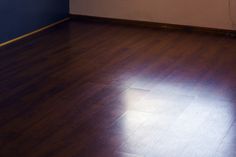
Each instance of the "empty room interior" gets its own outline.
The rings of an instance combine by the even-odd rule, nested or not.
[[[38,1],[22,0],[0,0],[0,150],[0,157],[236,157],[236,0],[59,0],[42,0]]]

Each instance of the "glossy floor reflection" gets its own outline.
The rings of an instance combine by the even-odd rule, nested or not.
[[[36,36],[0,49],[0,89],[0,156],[7,157],[145,157],[236,157],[236,137],[236,39],[228,37],[208,34],[159,29],[152,29],[119,25],[72,20]]]
[[[134,88],[128,89],[124,94],[124,103],[128,110],[122,118],[118,120],[118,123],[122,123],[123,134],[128,136],[124,143],[119,149],[119,151],[142,156],[154,157],[161,156],[167,157],[188,156],[194,156],[198,157],[203,156],[220,156],[220,155],[233,157],[236,153],[232,149],[235,145],[235,139],[233,133],[235,133],[234,124],[235,126],[234,103],[229,101],[224,101],[219,98],[219,100],[200,96],[189,96],[189,93],[184,94],[181,87],[178,91],[176,86],[174,86],[172,91],[170,85],[165,88],[161,87],[159,90],[154,86],[154,90],[150,91]],[[228,99],[227,92],[226,95],[221,95],[221,99]],[[221,151],[228,151],[224,153]],[[227,141],[230,139],[231,142]]]

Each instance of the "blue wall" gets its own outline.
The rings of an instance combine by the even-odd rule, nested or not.
[[[4,42],[25,34],[31,32],[44,26],[48,25],[64,18],[68,16],[69,12],[69,0],[0,0],[0,43]]]

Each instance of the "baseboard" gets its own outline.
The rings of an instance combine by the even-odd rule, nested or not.
[[[225,35],[233,37],[236,37],[236,30],[231,30],[212,28],[204,27],[190,26],[186,25],[182,25],[163,23],[154,22],[140,21],[134,20],[120,19],[101,17],[91,16],[83,15],[79,15],[71,14],[71,18],[74,19],[84,20],[89,21],[115,23],[123,24],[128,25],[140,26],[143,27],[156,28],[173,29],[178,30],[189,31],[200,32],[217,34],[221,35]]]
[[[54,26],[64,22],[70,19],[70,17],[66,17],[68,18],[65,18],[61,20],[51,24],[43,27],[34,31],[23,35],[13,39],[0,44],[0,47],[2,47],[6,45],[10,44],[17,41],[30,36],[43,31],[52,27],[54,27]]]

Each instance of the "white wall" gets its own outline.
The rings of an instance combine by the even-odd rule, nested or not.
[[[70,14],[86,15],[102,17],[107,17],[114,18],[135,20],[148,21],[154,22],[175,24],[196,26],[216,28],[236,30],[236,26],[233,26],[229,16],[229,9],[228,0],[70,0]],[[231,0],[232,12],[232,18],[236,23],[236,0]]]

